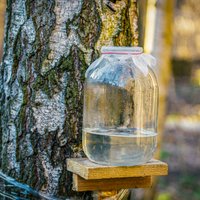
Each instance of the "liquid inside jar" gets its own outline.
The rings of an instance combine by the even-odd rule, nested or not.
[[[137,130],[137,129],[120,128],[114,129],[95,129],[85,128],[83,131],[83,145],[84,151],[90,160],[101,164],[108,165],[118,165],[116,166],[125,165],[138,165],[146,162],[151,159],[156,148],[157,139],[157,134],[153,132]]]

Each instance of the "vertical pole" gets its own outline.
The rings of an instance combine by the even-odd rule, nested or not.
[[[3,43],[4,27],[4,18],[6,6],[6,0],[1,0],[0,3],[0,63],[1,61],[3,50]]]
[[[145,48],[146,52],[150,52],[157,60],[157,66],[156,71],[159,87],[159,108],[158,115],[158,143],[157,150],[155,156],[156,159],[159,159],[161,150],[162,139],[162,135],[165,120],[166,108],[166,100],[168,88],[170,80],[171,72],[171,54],[173,34],[172,33],[174,8],[175,0],[148,0],[149,2],[155,4],[150,4],[148,9],[150,9],[153,17],[155,21],[147,21],[146,31],[145,38],[145,44],[146,42]],[[146,191],[144,199],[146,200],[150,200],[154,199],[156,191],[156,185],[158,179],[154,178],[153,184],[151,189]],[[152,24],[155,24],[154,30],[150,31],[152,35],[149,35],[149,28],[151,29]]]

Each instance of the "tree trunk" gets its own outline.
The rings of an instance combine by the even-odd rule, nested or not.
[[[1,67],[0,88],[0,115],[1,119],[0,123],[0,135],[1,169],[7,174],[39,190],[45,191],[50,194],[63,194],[69,197],[75,196],[79,196],[85,199],[90,198],[90,195],[83,193],[74,193],[71,189],[71,174],[67,172],[66,165],[66,159],[70,157],[79,157],[84,156],[81,141],[83,93],[84,74],[89,64],[99,56],[99,50],[102,45],[117,45],[130,46],[137,45],[137,25],[136,4],[135,0],[122,0],[106,5],[108,1],[96,0],[37,0],[33,1],[29,0],[7,0],[6,22],[6,26],[4,42],[4,53]]]

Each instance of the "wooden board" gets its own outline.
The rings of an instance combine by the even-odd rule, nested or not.
[[[93,179],[99,179],[120,178],[136,177],[153,176],[160,176],[167,175],[168,173],[168,165],[165,163],[158,160],[153,159],[151,160],[147,163],[142,165],[136,166],[108,166],[96,164],[90,161],[86,158],[73,158],[67,160],[67,169],[73,173],[77,174],[83,178],[88,180]]]
[[[103,191],[114,190],[122,189],[135,188],[147,188],[151,187],[152,182],[150,176],[143,177],[121,178],[104,179],[92,180],[86,180],[79,176],[75,174],[73,174],[73,190],[78,191],[100,191],[105,190]]]

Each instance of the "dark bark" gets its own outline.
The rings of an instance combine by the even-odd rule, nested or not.
[[[69,196],[76,196],[84,199],[91,198],[90,193],[74,193],[71,189],[71,174],[67,172],[66,165],[66,159],[70,157],[79,157],[84,156],[81,143],[82,115],[83,93],[84,73],[88,66],[98,55],[99,48],[103,45],[125,45],[129,46],[137,44],[136,24],[131,23],[137,21],[137,17],[134,12],[136,6],[134,1],[129,0],[118,1],[113,5],[116,11],[112,13],[103,1],[93,0],[78,1],[70,0],[66,1],[60,0],[8,0],[7,4],[6,21],[6,32],[4,42],[5,45],[0,79],[1,121],[0,137],[1,147],[1,167],[4,172],[20,181],[28,184],[34,188],[45,191],[50,194],[59,194]]]

